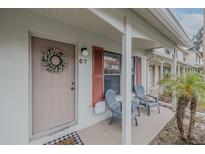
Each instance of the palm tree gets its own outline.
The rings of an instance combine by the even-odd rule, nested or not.
[[[166,78],[163,79],[159,81],[159,84],[167,91],[171,92],[176,91],[177,101],[176,117],[177,121],[177,125],[181,136],[183,140],[189,141],[193,140],[193,132],[195,124],[196,110],[197,105],[199,98],[201,98],[205,96],[205,83],[203,79],[203,75],[199,73],[192,73],[190,72],[185,74],[185,76],[176,77],[176,79]],[[184,128],[184,122],[183,124],[184,119],[185,111],[189,103],[191,103],[190,106],[190,119],[189,128],[187,136],[185,135]]]

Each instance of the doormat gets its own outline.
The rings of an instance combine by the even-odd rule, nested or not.
[[[56,139],[45,144],[43,145],[84,145],[84,144],[81,139],[79,135],[78,135],[76,131],[74,132],[73,132],[62,137]]]

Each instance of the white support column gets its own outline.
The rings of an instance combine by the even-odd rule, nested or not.
[[[178,69],[177,75],[180,76],[180,65],[177,65]]]
[[[177,49],[174,49],[173,56],[172,64],[171,71],[172,75],[173,73],[174,80],[176,76],[177,65],[176,62],[176,52],[175,54],[176,50]]]
[[[123,88],[122,93],[122,132],[122,144],[131,144],[132,139],[131,136],[132,132],[131,134],[131,63],[132,45],[131,26],[130,22],[126,16],[125,18],[125,34],[123,34],[122,39],[122,75],[123,73],[122,80],[122,84]]]
[[[163,59],[161,59],[160,66],[160,76],[159,77],[161,81],[163,78],[164,71],[163,66],[164,68],[164,63]],[[160,94],[163,94],[163,87],[161,87],[160,90]]]
[[[163,77],[164,72],[163,71],[163,66],[164,68],[163,64],[164,66],[164,62],[165,61],[161,60],[160,71],[160,79],[164,78]]]
[[[176,64],[177,66],[176,59],[176,50],[178,49],[174,48],[173,57],[172,66],[172,70],[171,70],[173,75],[172,78],[172,79],[176,79]],[[174,90],[173,95],[173,102],[172,100],[173,108],[174,112],[176,109],[176,102],[177,104],[176,100],[177,101],[176,97],[176,93]]]
[[[149,87],[150,89],[149,85],[150,87],[149,83],[150,85],[149,80],[150,80],[149,67],[150,63],[149,60],[145,60],[147,61],[146,68],[146,90],[148,95],[149,93]]]
[[[158,73],[159,75],[158,69],[158,65],[155,64],[154,67],[154,80],[153,78],[154,82],[154,88],[157,84],[158,80]]]

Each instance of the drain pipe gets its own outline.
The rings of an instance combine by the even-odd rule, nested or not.
[[[155,51],[152,51],[152,55],[146,59],[146,65],[147,67],[146,72],[147,70],[146,75],[146,89],[148,95],[149,93],[149,64],[150,60],[156,56],[157,55],[153,52]]]

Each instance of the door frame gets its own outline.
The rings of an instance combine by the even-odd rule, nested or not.
[[[79,88],[78,81],[78,42],[76,41],[67,39],[53,35],[43,33],[29,30],[31,31],[28,31],[28,38],[29,52],[28,57],[29,61],[29,142],[36,140],[41,139],[44,137],[46,137],[54,134],[67,129],[78,124],[78,92]],[[75,89],[74,100],[75,116],[74,121],[64,124],[60,126],[55,127],[49,130],[44,131],[34,135],[32,133],[32,96],[33,98],[32,93],[32,47],[31,40],[32,42],[32,37],[36,37],[44,39],[47,39],[52,41],[56,41],[69,44],[74,45],[75,49],[74,65],[75,79]]]

